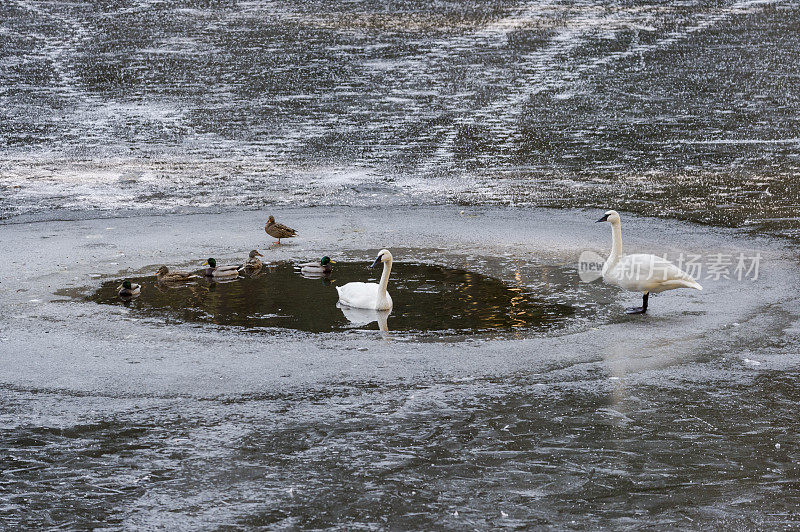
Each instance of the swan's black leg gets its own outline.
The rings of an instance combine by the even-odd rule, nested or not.
[[[643,295],[642,307],[631,307],[626,309],[626,314],[641,314],[646,312],[648,307],[649,292],[645,292]]]

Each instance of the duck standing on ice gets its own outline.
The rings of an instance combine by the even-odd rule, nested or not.
[[[268,221],[265,226],[265,232],[278,240],[274,244],[280,244],[281,238],[292,238],[297,236],[297,232],[293,229],[281,223],[276,223],[274,216],[269,216]]]
[[[626,290],[639,292],[643,293],[642,307],[626,308],[628,314],[646,313],[648,306],[648,298],[650,293],[656,293],[679,288],[691,288],[702,291],[702,286],[698,283],[688,274],[670,262],[660,257],[649,254],[641,254],[623,255],[620,216],[615,210],[609,210],[597,222],[609,222],[612,227],[612,250],[602,269],[602,276],[605,283],[621,287]]]

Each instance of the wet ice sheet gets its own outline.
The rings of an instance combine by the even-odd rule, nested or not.
[[[368,380],[329,382],[324,389],[289,389],[277,394],[249,394],[203,401],[189,398],[76,395],[6,388],[0,392],[4,478],[3,485],[9,492],[0,506],[0,517],[11,527],[34,527],[53,523],[71,526],[178,527],[253,526],[446,528],[527,527],[539,525],[581,528],[647,526],[770,528],[797,525],[798,477],[797,371],[785,371],[800,359],[758,354],[769,368],[753,370],[727,357],[670,368],[614,375],[603,360],[542,369],[522,375],[387,382]]]
[[[226,206],[444,203],[540,205],[567,207],[608,205],[650,215],[673,216],[722,225],[749,225],[774,233],[797,236],[798,110],[798,8],[793,2],[749,1],[668,5],[663,3],[589,4],[581,2],[401,2],[387,5],[364,2],[316,2],[306,5],[285,2],[207,3],[200,8],[179,3],[130,2],[117,5],[14,2],[0,6],[6,40],[0,46],[2,122],[0,168],[0,216],[46,216],[53,208],[69,211],[133,209],[168,210]]]

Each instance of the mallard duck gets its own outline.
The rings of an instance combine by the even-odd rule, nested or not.
[[[190,272],[180,271],[174,271],[170,272],[167,266],[163,265],[157,270],[156,275],[158,282],[184,282],[201,277]]]
[[[346,306],[364,309],[383,310],[390,310],[393,304],[392,299],[387,290],[388,281],[392,266],[393,258],[391,254],[388,250],[384,249],[379,252],[377,257],[370,267],[371,268],[383,262],[383,272],[379,283],[374,283],[354,282],[348,283],[341,287],[337,287],[339,298],[339,303]]]
[[[244,267],[249,270],[256,270],[262,268],[263,264],[261,260],[257,257],[264,257],[256,250],[251,250],[248,260],[245,262]]]
[[[332,264],[336,263],[327,256],[323,256],[320,261],[314,262],[303,263],[296,266],[303,274],[329,274],[332,270]]]
[[[129,280],[124,280],[117,288],[119,297],[132,297],[140,295],[140,285],[131,283]]]
[[[280,223],[276,223],[274,217],[270,216],[266,225],[265,228],[266,233],[273,237],[279,239],[274,243],[280,244],[280,238],[291,238],[297,236],[296,231]]]
[[[205,277],[233,277],[239,275],[239,270],[244,268],[242,265],[234,266],[222,266],[218,267],[215,258],[210,258],[202,265],[208,266],[204,271]]]

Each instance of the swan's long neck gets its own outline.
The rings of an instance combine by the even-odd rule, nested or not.
[[[381,278],[379,284],[379,296],[383,299],[386,295],[388,282],[392,266],[392,261],[388,261],[383,263],[383,270]]]
[[[612,250],[606,262],[606,266],[610,266],[618,262],[622,255],[622,246],[621,225],[619,221],[612,223]]]

